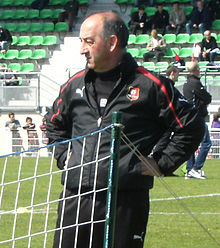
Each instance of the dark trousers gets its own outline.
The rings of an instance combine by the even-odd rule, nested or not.
[[[167,32],[172,32],[173,34],[174,30],[176,35],[180,33],[181,29],[183,29],[183,25],[179,24],[178,25],[177,23],[176,28],[172,27],[171,25],[167,26],[166,30],[167,28]]]
[[[118,198],[116,214],[115,248],[143,248],[149,212],[149,192],[147,189],[143,191],[124,191],[118,193]],[[64,210],[63,223],[62,227],[64,227],[62,237],[62,248],[88,248],[90,239],[91,225],[90,221],[92,217],[91,215],[93,199],[92,194],[85,196],[81,196],[80,203],[80,210],[78,223],[88,222],[84,225],[80,224],[77,233],[77,245],[74,247],[74,243],[76,232],[76,227],[64,228],[69,225],[73,225],[76,223],[77,207],[79,197],[73,192],[66,190],[66,197],[76,196],[65,201],[65,206]],[[101,192],[96,194],[96,197],[94,213],[94,221],[103,220],[105,219],[106,202],[106,192]],[[103,248],[104,234],[104,228],[105,222],[95,223],[93,227],[92,244],[92,248]],[[62,216],[63,201],[60,201],[58,208],[57,228],[60,228],[61,214]],[[60,240],[60,230],[55,232],[53,248],[58,248]],[[61,193],[60,199],[62,199],[63,193]]]
[[[154,57],[155,56],[158,63],[160,61],[162,56],[164,55],[162,51],[156,50],[154,51],[150,51],[144,54],[143,57],[145,62],[149,61],[149,59]]]
[[[214,62],[216,53],[215,52],[211,52],[206,54],[206,58],[204,58],[202,53],[199,54],[199,57],[200,61],[208,60],[210,62]]]

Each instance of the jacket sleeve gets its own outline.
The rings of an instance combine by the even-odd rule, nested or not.
[[[173,134],[169,142],[166,147],[162,150],[153,153],[153,158],[155,159],[164,175],[169,175],[174,171],[183,163],[190,158],[192,154],[198,147],[203,137],[205,129],[204,126],[204,119],[200,117],[196,109],[190,104],[187,101],[182,95],[172,84],[169,80],[163,77],[160,77],[161,86],[160,87],[157,94],[157,103],[160,107],[159,119],[160,117],[167,127]]]
[[[52,107],[45,116],[46,120],[46,127],[47,135],[49,142],[49,144],[60,142],[70,139],[71,139],[71,113],[69,113],[67,106],[67,99],[69,98],[67,94],[64,94],[63,90],[62,89],[66,86],[62,86],[64,87],[61,87],[60,93],[58,97],[54,102]],[[55,152],[55,157],[57,161],[57,166],[61,169],[63,169],[66,160],[68,147],[68,143],[66,143],[62,144],[56,145]],[[68,91],[67,89],[65,92]]]

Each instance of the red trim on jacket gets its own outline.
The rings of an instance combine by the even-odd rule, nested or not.
[[[183,126],[176,113],[172,103],[170,100],[168,93],[165,86],[163,85],[159,79],[152,74],[146,69],[143,67],[141,66],[137,68],[137,70],[152,80],[159,85],[161,90],[162,90],[166,97],[170,108],[172,111],[176,120],[179,124],[182,129],[183,127]]]

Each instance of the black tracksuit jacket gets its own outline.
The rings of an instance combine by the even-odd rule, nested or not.
[[[139,67],[132,57],[126,53],[123,58],[120,68],[121,72],[121,77],[116,84],[109,97],[102,116],[100,116],[98,106],[95,97],[93,85],[95,74],[93,70],[89,69],[82,70],[69,79],[61,88],[59,96],[55,101],[51,109],[46,115],[47,125],[46,123],[47,135],[51,142],[57,142],[83,135],[105,127],[111,124],[112,120],[112,113],[120,110],[123,114],[123,123],[124,127],[123,131],[144,156],[148,156],[166,129],[175,132],[168,146],[161,153],[154,156],[162,172],[166,175],[170,174],[186,161],[197,148],[204,134],[204,121],[197,115],[197,111],[189,104],[175,87],[169,79],[150,72],[142,67]],[[119,168],[119,190],[140,190],[152,188],[153,184],[153,177],[147,176],[141,174],[141,163],[134,153],[131,152],[127,145],[121,142]],[[88,138],[85,150],[83,162],[88,164],[84,165],[82,181],[82,187],[88,189],[93,186],[95,171],[95,163],[91,163],[97,155],[94,151],[97,144],[97,135],[93,135]],[[81,159],[83,143],[82,139],[72,141],[72,153],[68,163],[68,168],[81,164]],[[109,165],[108,161],[104,160],[99,163],[97,178],[97,188],[107,187],[108,169]],[[100,159],[110,154],[110,143],[111,129],[102,133],[98,157]],[[67,184],[67,188],[71,190],[77,189],[79,185],[80,172],[80,168],[68,171]],[[58,167],[62,169],[67,155],[67,145],[63,144],[56,147],[55,156],[57,160]]]

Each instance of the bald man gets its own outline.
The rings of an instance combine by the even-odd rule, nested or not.
[[[141,162],[125,143],[121,141],[119,167],[118,194],[116,213],[115,248],[143,248],[149,211],[149,191],[153,186],[153,176],[169,175],[186,160],[197,147],[203,136],[204,130],[204,124],[191,105],[184,101],[182,96],[173,86],[169,79],[150,72],[142,67],[138,67],[136,62],[126,50],[129,33],[125,24],[117,14],[109,12],[90,15],[82,24],[80,31],[81,48],[80,53],[86,58],[87,64],[86,68],[72,76],[61,88],[59,96],[55,101],[52,108],[46,115],[46,127],[49,141],[53,143],[59,141],[77,137],[105,127],[112,123],[112,113],[116,111],[123,112],[123,132],[140,152],[145,163]],[[67,164],[66,160],[68,148],[67,144],[57,145],[55,155],[58,167],[62,170],[68,168],[68,173],[64,171],[62,179],[62,183],[66,186],[65,191],[61,193],[58,209],[57,229],[55,233],[54,247],[71,248],[75,247],[84,248],[90,247],[97,248],[103,248],[104,226],[105,214],[106,204],[106,190],[101,190],[107,187],[109,163],[108,159],[110,150],[110,137],[111,131],[102,132],[100,143],[96,134],[88,137],[85,147],[80,139],[71,142],[71,154]],[[148,157],[154,146],[168,127],[174,134],[167,147],[156,156]],[[97,162],[93,162],[97,155],[96,148],[99,143],[99,163],[96,171]],[[83,173],[78,165],[83,162]],[[93,188],[100,189],[94,196]],[[78,226],[77,232],[74,225]],[[82,160],[82,149],[84,156]],[[78,181],[82,175],[82,180]]]
[[[188,66],[188,70],[189,74],[187,77],[187,83],[184,84],[183,89],[183,93],[186,98],[189,102],[193,104],[198,111],[199,115],[205,120],[205,118],[208,114],[207,107],[210,102],[211,104],[211,99],[212,99],[211,95],[207,92],[205,88],[202,84],[200,80],[200,71],[199,66],[197,62],[191,62]],[[202,169],[206,160],[206,157],[212,144],[210,139],[208,127],[205,123],[205,133],[201,145],[199,153],[196,159],[194,153],[187,162],[187,167],[186,165],[187,172],[184,179],[194,178],[199,179],[205,179],[207,178],[204,173]]]
[[[200,60],[202,61],[207,60],[212,63],[214,63],[215,57],[217,53],[220,53],[218,47],[216,40],[212,35],[211,37],[211,32],[210,30],[206,30],[204,33],[204,37],[201,43],[201,53],[199,55]]]

